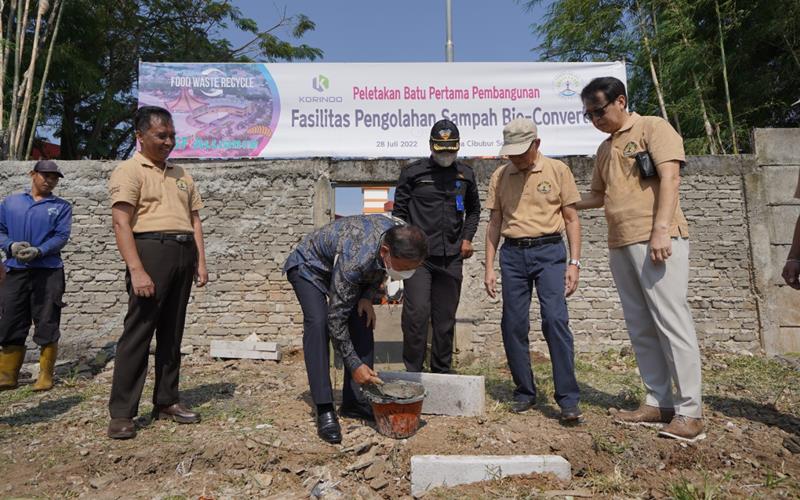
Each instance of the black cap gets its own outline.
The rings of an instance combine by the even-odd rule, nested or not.
[[[65,177],[55,162],[51,160],[39,160],[35,165],[33,169],[34,171],[42,173],[55,173],[61,178]]]
[[[436,122],[432,128],[430,137],[431,147],[434,151],[458,151],[460,146],[459,137],[459,132],[456,124],[449,120],[444,119]]]

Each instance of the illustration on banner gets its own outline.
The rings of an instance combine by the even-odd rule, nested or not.
[[[280,112],[280,101],[277,86],[264,64],[191,64],[149,63],[140,65],[139,84],[139,106],[152,105],[164,107],[172,113],[176,129],[176,144],[172,157],[223,158],[258,157],[270,141],[276,129]]]

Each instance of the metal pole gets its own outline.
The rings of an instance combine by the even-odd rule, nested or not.
[[[453,62],[454,58],[454,47],[452,39],[452,5],[451,0],[446,0],[446,62]]]

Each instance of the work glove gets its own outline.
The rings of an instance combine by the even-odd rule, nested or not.
[[[19,251],[16,259],[23,263],[28,263],[36,259],[41,255],[41,251],[37,247],[33,247],[29,246]]]
[[[31,246],[30,243],[22,241],[23,242],[16,242],[12,243],[10,248],[11,250],[11,255],[13,258],[17,258],[19,254],[22,250]]]

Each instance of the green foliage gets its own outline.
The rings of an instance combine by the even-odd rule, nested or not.
[[[800,0],[755,0],[751,2],[719,0],[720,15],[718,19],[715,0],[555,0],[543,21],[535,25],[535,30],[544,37],[540,49],[544,60],[571,61],[625,60],[628,69],[630,108],[642,114],[661,114],[657,96],[659,90],[651,74],[650,63],[654,65],[670,121],[683,134],[688,153],[732,152],[732,137],[734,133],[741,149],[749,148],[749,132],[754,127],[795,127],[800,125],[800,110],[790,108],[800,95]],[[734,129],[729,126],[724,81],[727,72]],[[529,8],[542,4],[542,0],[528,0],[520,2]],[[720,41],[724,44],[726,59],[723,66]],[[718,21],[722,28],[721,41]],[[710,129],[706,129],[706,116]]]
[[[276,23],[264,30],[252,19],[245,17],[237,7],[225,0],[138,0],[132,1],[100,0],[69,0],[66,5],[59,44],[54,55],[46,109],[50,125],[56,127],[64,159],[91,158],[114,158],[127,156],[134,146],[132,116],[137,104],[135,93],[139,61],[192,62],[226,62],[314,60],[323,56],[320,49],[294,42],[316,27],[305,15],[288,16],[285,11],[276,11]],[[238,48],[220,34],[228,28],[236,28],[250,37],[250,41]]]

